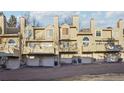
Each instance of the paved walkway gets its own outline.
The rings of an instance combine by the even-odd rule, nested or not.
[[[29,68],[29,67],[16,70],[0,70],[0,80],[56,80],[62,78],[68,77],[81,75],[98,74],[115,73],[124,73],[124,63],[112,63],[110,64],[96,64],[74,65],[68,65],[60,67],[53,68],[49,68],[37,67]]]

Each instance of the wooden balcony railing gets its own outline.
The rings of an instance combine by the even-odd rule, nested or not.
[[[71,47],[63,48],[65,47],[60,47],[60,52],[77,52],[78,51],[77,47]]]
[[[55,52],[55,48],[53,47],[49,47],[38,49],[40,48],[33,48],[25,47],[24,51],[22,52],[25,54],[54,54]]]
[[[4,53],[3,55],[5,56],[6,53],[6,56],[9,56],[7,55],[12,56],[19,56],[19,48],[14,47],[10,47],[6,46],[4,48],[2,44],[0,47],[0,52],[3,53]],[[2,57],[2,54],[1,55]]]

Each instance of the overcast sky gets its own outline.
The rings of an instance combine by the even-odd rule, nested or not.
[[[57,15],[59,16],[61,20],[60,21],[62,21],[62,19],[63,19],[68,16],[77,15],[79,15],[80,19],[80,21],[81,27],[85,28],[89,27],[90,19],[93,18],[96,20],[97,26],[98,27],[106,27],[110,26],[112,27],[116,26],[116,24],[117,20],[122,19],[124,19],[124,12],[108,11],[87,11],[89,12],[85,11],[58,11],[60,12],[56,11],[42,11],[44,12],[40,11],[42,12],[38,11],[30,11],[31,18],[32,17],[36,17],[37,21],[39,21],[39,23],[43,24],[41,25],[53,24],[53,16]],[[18,19],[21,15],[22,16],[27,12],[21,11],[4,11],[4,13],[7,18],[7,20],[10,16],[11,15],[15,15]]]

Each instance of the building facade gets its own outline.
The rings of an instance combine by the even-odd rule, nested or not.
[[[55,15],[53,19],[54,21],[53,25],[49,25],[45,27],[36,27],[29,25],[26,24],[26,20],[24,17],[20,17],[20,25],[18,28],[14,27],[16,28],[7,27],[6,22],[6,18],[3,14],[1,15],[0,16],[0,54],[1,60],[6,59],[11,59],[13,58],[17,60],[21,61],[21,63],[25,63],[30,66],[53,66],[57,65],[61,63],[72,63],[74,58],[88,58],[88,59],[92,58],[96,59],[96,62],[102,62],[106,60],[111,61],[112,61],[117,57],[123,59],[124,59],[124,48],[123,50],[124,44],[124,30],[123,21],[122,19],[118,20],[117,25],[117,26],[113,28],[112,27],[102,28],[97,28],[95,19],[91,18],[90,22],[90,26],[91,27],[87,28],[80,29],[79,21],[79,17],[77,16],[73,16],[72,19],[72,24],[70,24],[64,23],[60,25],[59,22],[59,17]],[[15,61],[16,62],[12,64],[14,64],[17,62]]]

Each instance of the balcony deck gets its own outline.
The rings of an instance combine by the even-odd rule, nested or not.
[[[40,49],[34,48],[35,49],[31,48],[28,48],[24,49],[23,54],[35,54],[33,55],[37,54],[35,55],[40,54],[42,54],[40,55],[45,54],[49,54],[47,55],[51,54],[55,54],[55,48],[53,47],[49,48],[44,48]]]

